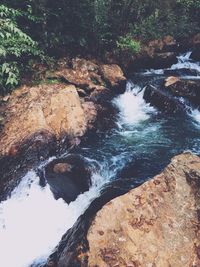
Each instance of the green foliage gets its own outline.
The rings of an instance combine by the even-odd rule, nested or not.
[[[118,41],[117,42],[117,47],[122,50],[125,50],[131,53],[131,54],[135,54],[139,52],[140,52],[141,46],[140,47],[140,42],[137,41],[132,38],[132,37],[128,35],[125,37],[120,37]]]
[[[107,51],[112,51],[116,49],[127,50],[131,53],[137,53],[140,48],[139,43],[134,40],[147,41],[154,39],[161,38],[165,35],[172,35],[176,38],[188,36],[199,32],[200,26],[199,13],[200,15],[200,0],[141,0],[56,0],[26,0],[22,1],[16,0],[1,0],[0,11],[0,62],[3,67],[0,67],[0,75],[1,91],[11,89],[19,82],[22,69],[28,64],[30,58],[37,57],[40,53],[37,44],[38,43],[41,50],[48,56],[59,57],[70,53],[72,55],[92,53],[98,56]]]
[[[22,17],[22,12],[19,11],[12,8],[9,8],[3,5],[0,5],[0,61],[1,65],[0,72],[0,93],[4,93],[12,89],[17,86],[20,80],[20,73],[22,70],[23,63],[27,63],[28,57],[33,56],[38,56],[40,52],[38,51],[37,43],[32,40],[32,38],[25,33],[18,27],[17,20],[21,15]]]

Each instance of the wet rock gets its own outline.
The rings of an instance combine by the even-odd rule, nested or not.
[[[199,45],[194,48],[192,54],[191,53],[191,58],[196,61],[200,61],[200,42]]]
[[[149,42],[146,44],[142,44],[141,47],[141,51],[136,55],[127,55],[127,53],[121,53],[119,56],[119,60],[123,66],[127,69],[129,74],[135,70],[138,71],[138,69],[147,69],[154,68],[156,69],[167,68],[174,64],[178,62],[177,57],[178,46],[176,40],[174,40],[174,38],[170,36],[167,36],[162,39],[153,40]]]
[[[16,171],[24,166],[30,166],[33,162],[38,161],[51,155],[59,147],[59,143],[64,139],[66,139],[66,145],[72,139],[83,136],[94,118],[91,117],[96,114],[89,112],[85,113],[85,110],[82,105],[77,92],[75,86],[62,84],[55,84],[53,85],[42,85],[34,87],[24,87],[17,90],[11,95],[9,100],[5,107],[5,121],[0,136],[0,157],[2,164],[0,164],[0,173],[1,177],[0,182],[0,193],[4,191],[5,187],[9,187],[6,184],[10,185],[9,181],[18,176]]]
[[[50,186],[51,189],[56,199],[62,198],[68,203],[75,200],[79,194],[84,193],[82,192],[88,191],[91,184],[91,173],[92,169],[88,161],[84,158],[78,155],[71,154],[64,158],[54,160],[45,167],[45,177]]]
[[[196,71],[198,70],[191,69],[184,68],[180,69],[168,69],[164,70],[164,74],[166,75],[179,76],[196,76],[200,75],[200,72]]]
[[[187,80],[179,79],[174,77],[170,77],[166,79],[165,85],[166,89],[174,96],[181,97],[183,97],[187,99],[194,104],[199,105],[200,105],[200,81],[198,80]],[[173,83],[172,81],[173,79]]]
[[[169,67],[174,64],[177,63],[177,54],[173,52],[164,52],[160,53],[155,53],[155,54],[152,59],[152,64],[151,62],[152,67],[156,69],[165,68]]]
[[[152,53],[151,49],[149,52],[148,48],[144,48],[141,52],[130,61],[130,57],[129,59],[129,63],[127,64],[128,72],[131,73],[131,71],[141,69],[159,69],[168,68],[177,63],[178,62],[177,58],[177,54],[173,52],[158,52],[160,53],[153,51]]]
[[[87,267],[99,266],[103,267],[112,266],[154,266],[161,267],[168,266],[181,267],[198,266],[200,263],[200,259],[198,251],[200,244],[200,236],[198,215],[198,211],[200,207],[199,196],[200,174],[200,158],[189,153],[185,153],[174,158],[161,174],[137,188],[132,190],[128,193],[111,201],[107,204],[98,212],[89,229],[87,236],[89,251],[87,254],[88,260]],[[58,267],[63,267],[68,266],[63,254],[61,259],[58,263]],[[80,264],[79,266],[85,266]]]
[[[26,139],[12,147],[9,152],[9,154],[0,155],[0,201],[6,199],[13,189],[20,182],[20,178],[30,169],[36,166],[38,162],[49,157],[50,157],[56,153],[57,142],[55,136],[50,131],[41,130],[27,137]]]
[[[149,85],[149,86],[146,87],[144,94],[144,98],[146,102],[151,104],[153,106],[166,113],[176,113],[180,112],[181,113],[183,112],[185,108],[184,104],[183,104],[175,98],[169,92],[162,90],[162,88],[157,87]]]

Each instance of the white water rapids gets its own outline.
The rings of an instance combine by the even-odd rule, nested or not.
[[[0,203],[0,265],[3,267],[27,267],[34,263],[41,263],[45,261],[59,242],[62,236],[67,230],[73,226],[77,219],[86,209],[92,201],[94,199],[99,196],[100,190],[109,180],[110,172],[114,170],[107,169],[107,175],[93,174],[92,181],[92,185],[89,191],[82,194],[73,202],[68,205],[62,199],[55,200],[49,186],[41,187],[39,184],[39,179],[34,171],[31,171],[26,174],[16,189],[12,193],[11,197]],[[115,98],[113,102],[119,109],[118,128],[124,133],[131,128],[133,129],[139,125],[145,129],[143,123],[151,119],[152,116],[156,114],[156,110],[144,101],[143,97],[144,89],[129,82],[125,93]],[[171,68],[178,68],[187,67],[189,59],[188,54],[179,57],[179,63]],[[189,114],[200,126],[200,112],[197,110],[190,110]],[[147,129],[156,133],[160,130],[154,125]],[[120,157],[118,154],[113,156],[112,160],[118,162]],[[195,65],[198,70],[199,66],[197,63],[190,63]],[[128,138],[125,133],[123,138]],[[139,141],[139,133],[137,137]]]
[[[187,52],[177,57],[178,62],[177,63],[172,65],[170,68],[164,69],[154,69],[146,70],[144,73],[144,75],[148,75],[153,74],[160,75],[164,74],[164,71],[169,70],[179,70],[184,69],[193,70],[200,74],[200,62],[194,62],[190,57],[192,53],[193,52]],[[188,78],[196,79],[200,79],[200,76],[185,76],[185,78],[190,79]]]
[[[94,174],[92,178],[92,186],[89,191],[81,195],[73,202],[68,205],[62,199],[55,200],[51,191],[48,185],[43,189],[39,184],[39,179],[33,170],[24,177],[18,187],[12,193],[11,197],[0,204],[0,251],[1,255],[0,262],[3,267],[25,267],[29,266],[33,263],[40,263],[45,261],[55,247],[60,242],[62,236],[67,230],[73,226],[77,219],[85,210],[94,198],[98,197],[101,188],[108,180],[109,175],[103,178],[102,175]],[[114,100],[115,104],[119,107],[120,113],[119,124],[132,126],[148,119],[155,110],[143,101],[143,91],[142,89],[128,82],[127,91],[123,94]]]

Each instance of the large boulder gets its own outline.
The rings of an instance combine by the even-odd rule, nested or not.
[[[66,145],[69,146],[71,141],[84,135],[96,115],[94,105],[87,102],[81,103],[80,98],[74,85],[55,84],[51,85],[43,85],[32,87],[23,87],[13,92],[4,108],[5,121],[0,136],[0,195],[8,188],[13,189],[8,182],[17,176],[16,169],[28,168],[34,162],[39,161],[41,157],[46,158],[55,153],[59,143],[66,139]]]
[[[98,212],[89,229],[87,236],[89,251],[87,254],[79,255],[80,262],[83,257],[87,258],[88,264],[79,266],[100,267],[121,267],[125,266],[136,267],[150,266],[161,267],[181,267],[200,266],[200,227],[198,215],[200,207],[200,200],[199,196],[200,190],[200,158],[189,153],[186,153],[173,158],[171,162],[161,174],[137,188],[132,190],[128,193],[113,200],[107,204]],[[62,255],[56,266],[60,267],[73,266],[67,264],[68,260]]]
[[[175,77],[168,77],[165,82],[165,87],[173,96],[182,97],[183,97],[195,104],[200,105],[200,81],[198,80],[186,80]]]
[[[15,91],[12,95],[6,107],[6,114],[7,120],[1,134],[0,145],[0,155],[10,154],[15,149],[29,137],[37,132],[44,130],[49,132],[56,136],[57,140],[66,134],[71,137],[78,136],[82,136],[85,132],[87,128],[87,119],[82,106],[75,86],[60,84],[58,85],[45,85],[29,88],[28,86]]]
[[[88,191],[91,184],[91,171],[92,171],[91,167],[86,159],[78,155],[71,154],[64,158],[54,160],[48,164],[45,168],[44,174],[47,181],[56,199],[62,198],[68,203],[75,200],[79,194],[84,193],[82,192]]]
[[[183,113],[185,107],[183,103],[179,101],[175,98],[168,92],[161,89],[163,88],[159,86],[155,86],[149,85],[145,88],[144,96],[143,96],[146,102],[157,108],[162,111],[162,112],[171,114],[172,113]]]

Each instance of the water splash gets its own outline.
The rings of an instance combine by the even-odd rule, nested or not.
[[[189,112],[189,116],[193,119],[197,126],[198,125],[200,128],[200,111],[197,109],[191,109]]]
[[[191,52],[186,52],[188,53],[181,54],[181,55],[177,57],[178,61],[177,63],[172,65],[170,69],[172,70],[183,69],[187,69],[196,70],[200,75],[200,63],[198,62],[193,62],[190,58],[191,54],[193,53]]]
[[[177,57],[178,62],[177,63],[172,65],[170,68],[164,69],[156,69],[144,70],[146,71],[142,74],[149,76],[147,75],[164,75],[165,71],[170,70],[176,70],[187,69],[194,70],[196,71],[198,75],[196,76],[184,76],[184,78],[188,79],[192,78],[197,79],[199,79],[200,73],[200,62],[195,62],[190,58],[192,53],[190,50],[189,52],[187,52],[178,56]]]
[[[1,262],[1,266],[10,267],[25,267],[29,266],[33,263],[41,263],[45,261],[51,252],[59,242],[62,236],[67,230],[73,226],[77,219],[85,210],[94,198],[98,196],[102,184],[106,182],[104,180],[99,174],[94,174],[92,178],[92,183],[93,185],[88,192],[82,194],[73,202],[68,205],[64,201],[60,199],[56,201],[53,196],[51,191],[48,185],[42,189],[39,184],[39,179],[33,171],[31,171],[25,176],[20,184],[12,193],[10,198],[0,204],[0,240]]]
[[[144,89],[136,85],[129,81],[127,84],[126,92],[123,94],[117,97],[113,100],[114,105],[119,109],[120,113],[119,112],[118,126],[123,129],[123,126],[129,127],[149,119],[151,114],[155,113],[155,109],[145,102],[144,98],[143,100]]]

